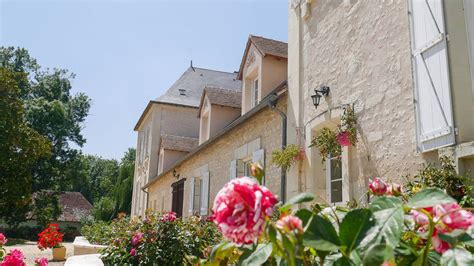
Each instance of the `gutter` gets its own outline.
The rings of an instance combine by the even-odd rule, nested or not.
[[[282,136],[281,143],[281,148],[282,150],[286,148],[287,142],[287,117],[285,113],[277,108],[276,106],[278,101],[278,96],[275,92],[272,99],[268,102],[268,104],[269,108],[274,112],[278,113],[281,117],[281,132],[282,130],[281,135]],[[281,189],[280,193],[282,202],[285,203],[286,201],[286,175],[287,171],[286,167],[281,167],[281,181],[280,179],[281,184],[280,189]]]

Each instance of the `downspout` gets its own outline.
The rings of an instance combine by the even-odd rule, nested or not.
[[[276,107],[278,99],[276,94],[274,94],[272,99],[268,102],[268,106],[269,106],[271,110],[277,113],[281,116],[281,131],[282,129],[281,136],[282,136],[281,143],[281,148],[283,149],[286,147],[287,143],[287,117],[285,113]],[[286,167],[282,167],[281,170],[281,192],[280,190],[281,198],[282,202],[285,203],[286,201],[286,175],[287,171]]]
[[[148,202],[149,192],[144,189],[147,189],[142,187],[141,190],[146,194],[145,201],[146,202],[145,207],[145,213],[146,215],[146,211],[148,210]]]

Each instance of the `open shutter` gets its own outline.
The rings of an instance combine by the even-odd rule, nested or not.
[[[207,172],[203,174],[201,184],[201,202],[200,215],[206,215],[208,214],[209,198],[209,172]]]
[[[190,178],[189,187],[189,192],[190,190],[189,197],[189,204],[188,209],[189,215],[192,215],[193,213],[194,200],[194,196],[195,192],[194,193],[195,183],[195,178],[193,177]]]
[[[447,52],[447,45],[443,14],[443,0],[411,0],[411,10],[412,52],[414,67],[415,91],[415,103],[417,119],[417,137],[419,148],[423,152],[454,144],[455,142],[455,135],[453,123]]]
[[[234,160],[230,162],[229,173],[230,176],[230,180],[235,179],[237,176],[237,160]]]

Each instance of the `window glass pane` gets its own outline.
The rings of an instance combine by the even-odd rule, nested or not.
[[[242,160],[237,160],[237,177],[240,177],[245,175],[245,162]]]
[[[342,202],[342,180],[338,181],[332,181],[331,184],[331,203],[335,203]]]
[[[342,166],[341,159],[339,158],[332,158],[330,159],[331,173],[331,180],[333,180],[342,179]]]
[[[196,178],[194,182],[194,193],[193,210],[195,211],[199,211],[200,207],[201,189],[201,180],[197,178]]]

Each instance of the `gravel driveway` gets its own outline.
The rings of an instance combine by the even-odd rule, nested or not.
[[[35,258],[46,257],[49,261],[49,265],[53,266],[56,265],[64,265],[65,261],[60,262],[52,261],[52,250],[48,249],[43,251],[37,248],[36,242],[31,242],[29,241],[22,244],[18,244],[13,246],[6,246],[5,248],[7,252],[13,249],[20,249],[25,256],[27,265],[34,265]],[[72,255],[73,251],[73,247],[72,243],[63,243],[67,250],[66,258]]]

